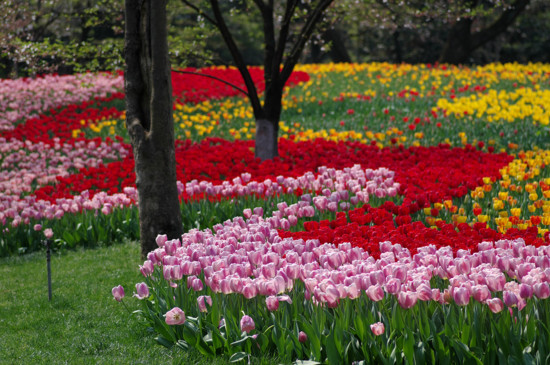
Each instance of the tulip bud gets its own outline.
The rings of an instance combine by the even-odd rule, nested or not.
[[[119,286],[113,287],[112,290],[112,294],[115,300],[119,301],[120,302],[125,295],[124,289],[120,284]]]
[[[385,331],[385,327],[383,323],[382,322],[378,322],[373,324],[372,325],[371,323],[370,328],[372,332],[375,336],[379,336],[383,334]]]
[[[240,328],[242,332],[244,332],[248,333],[255,329],[255,324],[253,320],[250,316],[246,315],[244,315],[241,319],[240,324]]]

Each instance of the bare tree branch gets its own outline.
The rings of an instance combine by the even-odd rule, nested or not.
[[[192,9],[200,15],[202,16],[212,24],[217,27],[218,27],[218,25],[216,21],[207,14],[201,9],[193,4],[186,0],[181,0],[183,3]]]
[[[321,19],[325,10],[334,0],[321,0],[315,7],[307,18],[306,23],[303,27],[299,35],[297,40],[284,64],[281,74],[281,79],[283,83],[286,83],[298,61],[304,47],[313,32],[316,25]]]
[[[256,87],[248,70],[241,53],[238,48],[226,24],[220,9],[219,6],[218,0],[210,0],[213,13],[217,23],[217,26],[233,58],[236,65],[242,76],[248,91],[248,97],[250,101],[256,118],[260,118],[263,112]]]
[[[176,72],[177,73],[195,75],[213,79],[221,82],[229,86],[230,86],[239,91],[248,97],[249,96],[247,92],[243,89],[227,81],[212,75],[204,74],[196,72],[178,70],[172,69],[172,72]]]

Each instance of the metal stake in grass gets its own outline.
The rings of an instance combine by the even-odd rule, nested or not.
[[[45,247],[46,245],[47,266],[48,286],[48,300],[51,301],[52,297],[51,275],[51,260],[50,245],[51,243],[49,239],[48,239],[44,241]]]

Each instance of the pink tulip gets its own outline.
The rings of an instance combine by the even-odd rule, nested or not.
[[[203,284],[203,282],[198,278],[194,278],[196,279],[192,282],[191,287],[194,291],[202,291],[204,287]]]
[[[275,311],[278,309],[279,305],[279,301],[276,296],[270,296],[266,298],[266,305],[268,310],[271,311]]]
[[[400,306],[404,309],[408,309],[412,307],[416,304],[418,298],[416,293],[409,291],[400,291],[398,295],[398,302]]]
[[[488,287],[485,285],[475,285],[473,286],[472,287],[472,295],[476,301],[480,302],[484,302],[485,301],[491,297],[491,294]]]
[[[468,287],[462,286],[463,287],[455,288],[452,293],[453,297],[453,299],[457,305],[462,306],[464,306],[468,304],[470,299],[470,291]]]
[[[533,286],[533,290],[536,297],[540,299],[545,299],[549,297],[550,297],[550,288],[548,284],[549,283],[543,282],[542,283],[538,283]]]
[[[156,240],[156,242],[159,247],[164,247],[164,246],[168,239],[166,234],[162,234],[164,235],[157,235]]]
[[[418,297],[418,300],[424,301],[428,301],[432,299],[432,290],[430,286],[424,283],[422,283],[416,288],[416,292]]]
[[[300,331],[298,337],[298,339],[300,343],[304,343],[306,342],[308,338],[306,333],[302,331]]]
[[[134,294],[134,296],[141,300],[146,298],[149,297],[149,290],[147,284],[144,282],[140,283],[137,283],[136,286],[136,294]]]
[[[504,305],[502,301],[498,298],[494,298],[486,300],[486,304],[488,305],[490,310],[494,313],[499,313],[504,307]]]
[[[117,300],[119,303],[125,295],[124,289],[120,284],[119,286],[113,287],[112,290],[112,294],[115,300]]]
[[[506,290],[504,291],[503,292],[503,302],[509,307],[517,306],[518,302],[518,299],[515,293],[511,291]]]
[[[165,314],[165,320],[166,324],[171,325],[179,325],[184,324],[186,320],[185,314],[179,307],[175,307],[169,311]]]
[[[152,261],[148,260],[144,262],[143,266],[140,266],[140,270],[143,275],[143,276],[147,277],[151,275],[154,271],[154,265]]]
[[[533,294],[533,287],[530,285],[522,283],[519,287],[519,293],[520,297],[524,299],[531,298]]]
[[[487,285],[492,292],[495,292],[502,291],[506,282],[506,280],[505,276],[501,273],[500,275],[489,275],[486,277]]]
[[[206,296],[202,295],[197,298],[197,301],[200,312],[207,312],[207,309],[206,304],[208,304],[210,306],[212,306],[212,300],[210,296]]]
[[[53,237],[53,230],[50,228],[46,228],[43,233],[44,233],[44,236],[48,239],[49,239]]]
[[[246,315],[244,315],[241,319],[240,324],[240,328],[242,332],[250,333],[251,331],[255,329],[255,324],[253,320],[250,316]]]
[[[377,285],[371,285],[366,291],[366,293],[370,300],[377,302],[378,301],[382,300],[384,297],[384,292],[381,286]]]
[[[42,229],[42,225],[40,224],[35,224],[33,228],[35,232],[36,231],[41,231]]]
[[[371,323],[370,328],[372,332],[375,336],[379,336],[383,334],[385,331],[385,327],[383,323],[382,322],[378,322],[373,324],[372,325]]]
[[[243,296],[247,299],[250,299],[254,297],[258,294],[258,290],[255,284],[248,284],[244,286],[242,292]]]

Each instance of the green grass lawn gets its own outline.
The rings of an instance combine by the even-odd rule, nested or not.
[[[111,294],[111,288],[119,284],[125,287],[127,298],[133,294],[133,284],[140,281],[138,266],[142,261],[139,255],[139,245],[133,241],[96,249],[83,249],[52,255],[52,276],[53,300],[48,302],[46,259],[45,251],[18,257],[0,259],[0,364],[7,364],[179,364],[226,364],[226,359],[208,359],[195,352],[186,353],[178,349],[169,350],[157,344],[153,336],[128,313],[122,305],[114,300]],[[126,300],[131,311],[138,308],[137,300]],[[269,363],[273,361],[266,358],[252,362]]]

